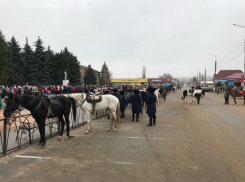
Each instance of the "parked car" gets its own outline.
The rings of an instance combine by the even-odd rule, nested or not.
[[[205,84],[203,85],[201,85],[202,90],[207,91],[213,91],[213,85],[209,85]]]

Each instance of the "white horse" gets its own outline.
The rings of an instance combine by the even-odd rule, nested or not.
[[[194,101],[197,105],[197,100],[195,96],[195,94],[201,94],[202,96],[202,90],[197,90],[195,89],[193,93],[194,100],[192,100],[191,105]]]
[[[189,96],[194,97],[196,93],[198,93],[202,94],[202,90],[197,90],[195,89],[192,94],[192,92],[189,92],[189,90],[185,90],[184,89],[182,98],[183,102],[187,102],[187,97]],[[196,97],[195,99],[191,101],[191,105],[194,101],[195,102],[197,103]]]
[[[117,131],[118,127],[120,124],[120,103],[118,98],[112,95],[102,95],[102,101],[97,103],[96,103],[94,111],[96,112],[101,111],[108,109],[111,120],[110,127],[109,125],[108,131],[110,131],[111,130],[113,125],[113,120],[115,123],[115,129],[113,130]],[[74,98],[77,104],[78,105],[86,112],[88,127],[86,131],[86,135],[87,134],[92,131],[91,122],[91,114],[93,109],[93,105],[85,100],[86,98],[86,94],[82,93],[83,94],[71,94],[70,96]]]
[[[154,93],[156,95],[157,105],[159,105],[160,101],[160,94],[158,90],[156,89]]]

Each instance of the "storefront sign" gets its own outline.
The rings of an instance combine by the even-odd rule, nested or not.
[[[147,79],[111,79],[110,81],[113,83],[146,83],[147,81]]]
[[[152,82],[161,82],[161,78],[160,80],[152,80]]]

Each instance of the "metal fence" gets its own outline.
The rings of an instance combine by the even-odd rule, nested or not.
[[[0,120],[0,143],[2,147],[0,149],[0,156],[6,155],[8,153],[22,148],[32,144],[40,140],[40,136],[37,124],[29,113],[24,115],[19,112],[15,112],[9,120],[5,118]],[[46,119],[45,126],[45,132],[46,138],[49,138],[55,136],[59,133],[60,129],[60,123],[57,118]],[[70,114],[70,128],[71,130],[82,125],[86,124],[87,120],[85,112],[79,107],[77,107],[77,114],[76,123],[72,117],[72,114]],[[105,110],[103,111],[97,112],[93,114],[91,119],[96,119],[107,115],[107,111]]]

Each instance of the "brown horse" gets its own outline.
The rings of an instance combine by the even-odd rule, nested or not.
[[[225,90],[228,90],[233,98],[234,100],[235,105],[236,103],[236,97],[242,97],[243,95],[244,101],[243,105],[245,105],[245,90],[240,91],[236,91],[236,90],[228,86],[227,86]]]

